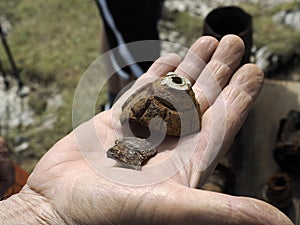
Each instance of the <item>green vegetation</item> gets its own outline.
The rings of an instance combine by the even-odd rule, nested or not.
[[[24,136],[28,137],[30,146],[30,156],[34,162],[59,139],[72,130],[71,115],[73,98],[75,89],[80,78],[89,65],[100,55],[100,39],[101,21],[95,1],[63,0],[53,0],[49,1],[35,0],[10,0],[8,1],[0,1],[0,8],[1,16],[5,18],[12,24],[12,28],[9,32],[7,38],[14,56],[16,62],[21,71],[21,75],[26,85],[31,87],[33,91],[29,95],[29,105],[38,116],[34,125],[30,127],[16,129],[10,131],[8,139],[12,143],[15,136],[20,134]],[[48,98],[59,93],[63,97],[64,105],[53,112],[45,106]],[[55,112],[57,119],[52,130],[37,128],[41,126],[44,117]],[[26,156],[21,153],[14,158],[22,164]],[[30,171],[33,165],[25,163],[24,167]],[[0,50],[0,56],[2,56],[4,50]]]
[[[183,13],[178,13],[174,19],[175,23],[175,30],[179,31],[185,38],[187,41],[186,45],[187,47],[191,45],[197,38],[202,35],[203,27],[203,20],[201,17],[197,16],[192,16],[187,12],[181,12]]]
[[[295,3],[288,3],[280,5],[268,10],[264,10],[255,5],[251,4],[246,4],[240,5],[253,16],[254,34],[254,41],[255,45],[259,48],[263,46],[268,45],[275,54],[281,55],[285,55],[295,52],[300,55],[300,32],[296,32],[291,28],[287,26],[280,24],[276,24],[272,19],[273,15],[282,10],[289,11],[295,9],[300,8],[300,3],[293,2]]]
[[[251,3],[243,3],[239,6],[244,9],[247,13],[252,14],[254,35],[253,36],[254,43],[257,48],[267,45],[270,47],[272,52],[279,55],[286,55],[295,52],[300,55],[300,32],[296,32],[289,27],[283,25],[277,24],[272,20],[272,16],[281,10],[290,11],[294,9],[300,8],[300,2],[294,2],[292,3],[288,3],[276,6],[271,9],[263,9],[258,5]],[[183,35],[184,35],[187,41],[187,46],[193,42],[197,38],[202,34],[203,26],[203,18],[196,16],[189,15],[187,12],[178,12],[174,13],[166,11],[165,18],[174,22],[173,29],[179,31]]]
[[[42,83],[43,84],[55,81],[57,85],[65,87],[66,86],[73,87],[72,83],[74,79],[78,79],[85,69],[99,54],[98,50],[99,42],[100,19],[97,10],[96,6],[93,1],[74,1],[70,0],[62,1],[56,0],[50,1],[30,0],[20,1],[12,6],[14,14],[12,17],[13,23],[13,31],[8,35],[13,48],[12,48],[20,67],[23,69],[25,81]],[[5,7],[2,11],[8,10]]]
[[[259,49],[263,46],[268,46],[270,52],[278,57],[283,67],[290,66],[290,68],[299,73],[300,69],[298,62],[299,62],[300,52],[300,31],[296,32],[290,27],[282,24],[278,24],[273,20],[273,16],[277,13],[284,10],[284,11],[289,12],[296,9],[300,9],[300,3],[295,1],[296,2],[287,3],[280,5],[268,10],[262,10],[257,6],[252,4],[245,4],[241,6],[253,16],[253,23],[254,33],[253,38],[255,46]],[[266,70],[265,75],[267,76],[274,73],[269,73]],[[289,71],[285,68],[285,74]],[[282,79],[287,79],[287,77],[283,76]]]
[[[17,64],[21,71],[21,75],[26,85],[33,89],[29,96],[28,104],[38,116],[35,122],[31,127],[21,127],[10,132],[7,139],[13,147],[14,137],[20,134],[28,138],[30,146],[28,151],[14,155],[15,159],[28,170],[32,169],[36,161],[59,139],[72,130],[72,106],[75,89],[80,78],[88,66],[100,55],[100,38],[101,22],[97,7],[94,1],[65,0],[53,0],[49,1],[37,0],[9,0],[0,2],[0,16],[5,18],[13,25],[7,37]],[[295,51],[300,55],[300,32],[294,32],[291,28],[276,24],[272,20],[272,16],[281,9],[291,10],[297,7],[300,8],[300,3],[295,2],[279,6],[269,10],[262,9],[253,4],[241,4],[242,8],[253,16],[254,32],[254,42],[257,47],[268,45],[280,56]],[[202,34],[203,18],[197,16],[193,16],[186,12],[169,12],[165,10],[162,18],[171,22],[171,29],[178,31],[186,40],[185,47],[189,45]],[[47,99],[59,93],[63,99],[64,105],[56,109],[47,109]],[[57,118],[53,128],[43,128],[43,120],[54,113]],[[103,92],[99,99],[99,104],[105,100]],[[4,54],[0,46],[0,57]]]

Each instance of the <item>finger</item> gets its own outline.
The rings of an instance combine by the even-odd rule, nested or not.
[[[201,74],[197,80],[193,88],[196,94],[196,96],[201,105],[201,109],[202,113],[213,103],[224,87],[228,82],[232,75],[235,71],[239,65],[243,55],[244,51],[244,44],[242,40],[237,36],[233,35],[228,35],[222,38],[216,50],[211,59],[207,65],[203,70]]]
[[[224,112],[226,117],[225,123],[226,125],[226,130],[224,139],[232,141],[234,137],[241,127],[244,122],[252,104],[257,97],[261,90],[263,83],[264,75],[260,68],[253,64],[246,64],[238,70],[232,78],[229,84],[223,91],[213,106],[211,110],[218,112],[225,108]],[[203,121],[209,121],[208,119]]]
[[[169,53],[169,54],[162,56],[155,61],[150,67],[147,72],[140,77],[135,83],[134,87],[138,87],[146,84],[147,83],[151,82],[162,76],[163,76],[169,72],[174,70],[179,64],[181,60],[180,56],[174,53]]]
[[[200,38],[191,46],[191,47],[183,60],[179,65],[177,69],[173,72],[184,76],[190,80],[192,84],[193,84],[203,69],[204,68],[214,52],[218,45],[218,41],[214,38],[209,36],[204,36]]]
[[[120,107],[126,100],[126,99],[138,89],[142,87],[146,84],[153,82],[160,77],[163,76],[169,72],[174,70],[179,64],[181,60],[180,56],[174,53],[170,53],[159,58],[151,65],[147,72],[140,77],[133,83],[131,83],[124,87],[122,91],[121,91],[122,95],[117,97],[118,101],[113,105],[116,107]]]
[[[261,90],[263,82],[263,72],[256,66],[252,64],[247,64],[242,67],[236,72],[228,85],[224,89],[215,102],[205,113],[202,118],[202,129],[200,133],[200,140],[199,147],[201,145],[202,149],[196,147],[197,151],[193,156],[193,166],[197,168],[195,173],[191,180],[192,186],[198,183],[199,174],[201,178],[200,183],[203,183],[206,177],[207,177],[218,161],[220,157],[222,157],[232,143],[236,134],[244,122],[252,104]]]
[[[250,198],[240,197],[235,197],[219,193],[199,190],[183,187],[172,187],[172,188],[159,204],[157,204],[153,213],[156,217],[155,224],[183,224],[187,225],[192,224],[204,224],[217,225],[228,224],[233,225],[237,224],[250,225],[272,225],[274,224],[289,225],[293,224],[284,214],[274,207],[262,201]]]

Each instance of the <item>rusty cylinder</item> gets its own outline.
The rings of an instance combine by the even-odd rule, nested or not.
[[[245,47],[245,52],[240,65],[250,62],[251,50],[253,42],[252,39],[253,28],[252,27],[252,17],[242,9],[238,7],[234,6],[228,6],[226,7],[220,7],[213,10],[206,16],[204,22],[203,35],[209,35],[214,37],[219,40],[224,36],[228,34],[233,34],[237,35],[244,41]]]

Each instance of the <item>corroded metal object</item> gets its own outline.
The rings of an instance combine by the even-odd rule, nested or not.
[[[182,76],[177,75],[173,73],[169,73],[165,76],[158,79],[154,82],[146,85],[138,90],[126,100],[122,107],[122,112],[120,116],[120,121],[123,127],[134,125],[141,125],[146,128],[150,129],[149,127],[151,122],[151,127],[154,131],[163,133],[165,130],[167,135],[176,136],[178,137],[188,135],[200,131],[201,117],[200,106],[196,99],[189,80]],[[136,137],[125,137],[115,141],[115,145],[107,151],[107,156],[126,166],[137,170],[141,170],[141,166],[151,157],[155,155],[157,152],[154,145],[144,139]],[[152,120],[159,116],[162,120]],[[138,134],[137,136],[142,136]]]
[[[115,160],[123,165],[137,170],[141,170],[141,168],[142,164],[146,161],[152,156],[154,156],[157,152],[154,146],[149,142],[144,139],[139,138],[135,137],[124,137],[124,138],[116,140],[114,146],[107,151],[107,157]]]
[[[173,73],[169,73],[165,76],[158,79],[154,82],[146,85],[138,90],[123,104],[120,119],[122,125],[132,124],[141,125],[149,128],[149,124],[152,119],[159,116],[162,119],[152,125],[153,130],[160,132],[163,132],[165,125],[167,135],[180,137],[200,131],[201,117],[200,106],[196,99],[189,80],[182,76]]]
[[[205,17],[203,27],[203,35],[207,35],[212,36],[220,40],[227,34],[233,34],[237,35],[244,41],[245,49],[243,57],[241,61],[240,65],[250,62],[251,52],[252,47],[253,43],[252,37],[253,31],[252,16],[239,7],[233,6],[227,6],[223,7],[219,7],[214,9]]]
[[[202,189],[204,190],[217,192],[222,193],[228,193],[229,191],[229,187],[231,187],[233,185],[235,177],[235,175],[231,168],[223,163],[219,163],[216,168],[213,172],[209,177],[206,183],[203,185]]]
[[[292,193],[291,188],[290,179],[288,175],[284,173],[277,173],[270,177],[270,178],[266,185],[264,192],[264,197],[268,202],[281,209],[283,209],[289,207],[292,203]]]
[[[300,112],[290,111],[287,118],[281,121],[280,128],[278,133],[278,137],[275,149],[274,150],[274,157],[277,162],[282,168],[293,172],[300,173],[300,116]]]

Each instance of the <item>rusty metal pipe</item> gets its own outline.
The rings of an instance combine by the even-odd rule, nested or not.
[[[251,15],[250,15],[240,8],[235,6],[230,6],[228,7],[223,7],[217,8],[211,11],[206,17],[204,21],[203,35],[209,35],[214,37],[220,40],[224,36],[228,34],[233,34],[237,35],[244,41],[245,47],[245,52],[240,65],[250,62],[251,50],[253,42],[252,39],[253,28],[252,27],[252,19]]]
[[[266,185],[264,192],[264,196],[265,200],[272,204],[280,209],[284,209],[288,207],[292,204],[292,198],[293,198],[291,189],[290,180],[289,176],[287,174],[283,173],[277,173],[270,177],[270,178]]]
[[[229,190],[230,188],[233,184],[235,179],[235,175],[234,173],[229,166],[224,163],[224,159],[223,162],[218,164],[216,168],[212,174],[210,176],[205,184],[203,185],[202,189],[204,190],[217,192],[222,193],[229,193]]]
[[[299,174],[300,172],[300,116],[300,112],[294,111],[292,109],[289,113],[287,118],[281,121],[281,122],[278,134],[276,146],[273,151],[274,157],[277,162],[283,169]]]

